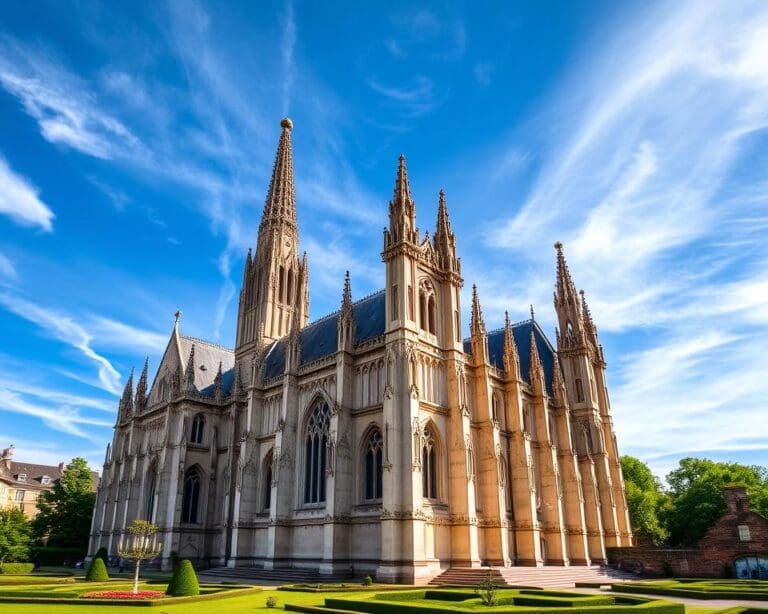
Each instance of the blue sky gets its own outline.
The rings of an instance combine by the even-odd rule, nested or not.
[[[183,333],[233,345],[237,294],[245,252],[253,245],[283,115],[292,116],[301,242],[310,257],[312,319],[337,308],[345,269],[350,268],[357,298],[382,286],[381,241],[399,153],[406,153],[421,230],[434,229],[438,190],[445,189],[463,263],[466,319],[470,284],[477,282],[488,328],[501,326],[504,309],[523,320],[534,302],[538,321],[553,334],[554,241],[562,240],[577,285],[585,289],[605,347],[614,415],[621,451],[642,457],[662,476],[687,454],[768,465],[768,380],[765,364],[768,331],[768,6],[763,2],[693,2],[384,3],[355,10],[347,3],[255,2],[231,3],[162,2],[110,5],[94,2],[3,3],[0,7],[0,444],[16,443],[19,459],[54,463],[80,454],[98,467],[111,434],[118,397],[132,365],[157,364],[179,308]]]

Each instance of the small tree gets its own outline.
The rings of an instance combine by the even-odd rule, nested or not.
[[[488,571],[485,578],[476,589],[475,592],[479,594],[483,605],[486,606],[492,606],[496,604],[496,595],[498,587],[490,571]]]
[[[157,526],[150,522],[145,520],[134,520],[128,528],[128,536],[127,541],[123,536],[118,547],[118,555],[122,558],[135,562],[135,571],[133,593],[138,594],[139,575],[141,562],[147,560],[153,559],[159,555],[162,549],[162,545],[157,542]]]
[[[95,557],[92,561],[86,574],[85,580],[89,582],[105,582],[109,580],[109,577],[106,566],[103,559],[99,557]]]
[[[188,559],[183,559],[179,564],[175,570],[166,591],[166,595],[173,596],[192,596],[199,595],[200,592],[198,580],[194,569],[191,563]]]
[[[31,527],[23,512],[16,508],[0,508],[0,563],[6,562],[23,562],[29,560],[29,547],[31,539]]]
[[[95,496],[93,475],[85,460],[81,458],[74,458],[66,467],[61,477],[55,484],[52,490],[43,492],[38,499],[38,513],[33,522],[36,537],[51,546],[74,547],[87,547],[92,515],[95,502]]]

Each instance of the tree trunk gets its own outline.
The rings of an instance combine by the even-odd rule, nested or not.
[[[137,560],[135,566],[135,574],[134,579],[133,594],[138,594],[139,577],[140,561],[141,560]]]

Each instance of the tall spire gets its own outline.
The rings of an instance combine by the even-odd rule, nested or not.
[[[271,179],[265,203],[260,229],[273,224],[286,223],[295,228],[297,224],[296,215],[295,183],[294,178],[292,155],[291,132],[293,125],[292,119],[284,118],[281,122],[282,130],[278,145]]]
[[[145,408],[147,398],[148,376],[148,358],[147,356],[137,385],[135,396],[135,407],[138,414]]]
[[[554,244],[557,254],[556,290],[554,296],[555,306],[564,304],[568,302],[575,302],[577,298],[577,292],[574,284],[563,253],[563,244],[559,241]]]
[[[505,311],[504,343],[503,350],[503,359],[505,371],[508,378],[519,379],[519,358],[517,348],[509,318],[508,312]]]
[[[411,189],[407,171],[405,155],[400,154],[398,161],[398,167],[392,202],[393,206],[405,207],[413,203],[411,195]]]
[[[485,335],[486,331],[481,309],[476,285],[473,283],[472,296],[472,301],[470,325],[470,332],[473,337],[481,335]]]

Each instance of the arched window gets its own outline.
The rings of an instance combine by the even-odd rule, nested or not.
[[[272,470],[273,460],[273,451],[270,451],[265,458],[263,467],[264,467],[263,471],[264,481],[262,488],[263,488],[263,510],[268,512],[271,508],[271,500],[273,476]]]
[[[194,524],[198,522],[198,513],[201,484],[200,471],[194,467],[187,470],[184,477],[184,484],[182,506],[181,522]]]
[[[431,294],[428,298],[428,306],[429,328],[429,332],[436,335],[436,306],[434,294]]]
[[[150,470],[147,480],[147,494],[145,512],[145,519],[152,523],[154,519],[154,513],[156,490],[157,473],[156,467],[153,466]]]
[[[423,288],[420,291],[420,299],[419,303],[420,307],[420,328],[423,330],[427,330],[428,323],[427,312],[427,299],[426,294]]]
[[[203,414],[198,414],[193,418],[190,434],[190,443],[197,444],[202,444],[204,434],[205,420]]]
[[[376,500],[382,498],[383,456],[383,440],[381,432],[377,427],[371,430],[365,445],[365,500]]]
[[[278,302],[285,302],[284,298],[285,282],[285,273],[284,268],[281,264],[278,271]]]
[[[422,476],[423,498],[437,499],[437,451],[435,442],[431,428],[427,427],[424,431],[424,441],[422,449]]]
[[[305,444],[305,469],[304,502],[309,504],[322,503],[326,501],[326,481],[325,476],[326,470],[328,434],[330,423],[330,410],[325,400],[319,400],[311,413],[307,424]]]

